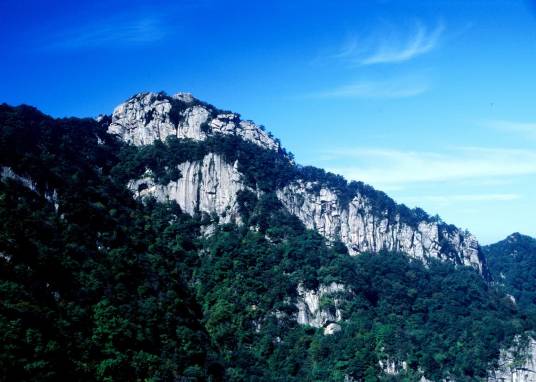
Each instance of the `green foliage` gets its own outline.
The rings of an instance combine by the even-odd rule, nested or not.
[[[514,335],[532,327],[531,323],[471,268],[455,268],[449,264],[433,261],[427,268],[420,262],[395,253],[365,254],[355,257],[326,246],[319,236],[297,224],[279,207],[272,197],[266,196],[251,213],[250,222],[265,222],[257,225],[257,232],[232,226],[223,226],[203,243],[205,253],[195,271],[198,299],[203,307],[207,329],[218,345],[227,364],[229,380],[243,380],[244,376],[255,375],[258,380],[303,380],[342,381],[347,374],[358,380],[377,380],[381,373],[378,361],[384,359],[406,360],[409,368],[403,376],[409,380],[418,380],[422,372],[435,381],[448,376],[463,380],[483,378],[498,357],[499,349],[508,346]],[[297,284],[313,289],[338,281],[346,286],[347,291],[339,294],[343,314],[342,331],[332,336],[323,336],[322,330],[295,325]],[[323,297],[321,304],[326,309],[332,308],[333,301]]]
[[[282,149],[280,151],[268,150],[234,136],[223,135],[219,136],[211,136],[202,142],[185,139],[180,140],[172,136],[167,138],[166,142],[157,141],[152,145],[137,148],[130,146],[123,147],[120,154],[121,162],[114,170],[113,174],[115,178],[126,183],[129,179],[141,177],[148,168],[158,183],[165,184],[180,177],[177,167],[180,163],[202,159],[207,153],[215,153],[223,156],[228,163],[237,163],[247,185],[265,192],[273,192],[298,179],[315,184],[318,192],[323,187],[328,187],[338,194],[342,205],[348,204],[357,194],[366,198],[374,214],[394,219],[399,215],[406,224],[414,226],[423,221],[440,221],[440,219],[431,217],[419,208],[411,209],[396,203],[384,193],[362,182],[348,182],[342,177],[311,166],[296,166],[291,161],[291,156]],[[456,228],[445,226],[451,230]]]
[[[344,179],[314,168],[299,168],[290,162],[286,153],[265,150],[235,137],[213,137],[204,142],[173,139],[140,148],[124,145],[106,134],[105,127],[92,120],[54,120],[29,107],[12,108],[0,105],[0,166],[7,166],[36,183],[36,192],[11,179],[0,183],[0,381],[124,381],[224,380],[237,381],[344,381],[346,375],[361,381],[389,380],[380,370],[379,361],[387,359],[407,361],[408,369],[399,380],[418,380],[422,372],[435,381],[448,376],[462,381],[482,378],[515,334],[533,328],[533,321],[471,269],[432,261],[428,266],[397,253],[366,254],[351,258],[342,243],[327,244],[318,233],[308,230],[282,207],[274,191],[298,178],[334,188],[348,202],[357,192],[370,199],[377,213],[403,215],[407,219],[429,219],[422,210],[409,210],[362,183],[347,183]],[[244,225],[216,225],[212,236],[202,237],[201,228],[217,219],[184,215],[176,204],[158,204],[153,200],[137,203],[125,187],[126,181],[143,175],[148,168],[161,184],[178,178],[177,164],[202,158],[211,151],[238,165],[248,184],[264,193],[242,191],[236,196]],[[333,282],[345,284],[345,290],[337,293],[337,307],[342,310],[341,332],[325,337],[323,329],[296,324],[298,286],[313,290]],[[334,310],[334,296],[323,296],[322,309]]]
[[[511,294],[515,299],[517,304],[529,312],[532,316],[536,317],[536,239],[518,233],[514,233],[504,240],[494,244],[486,246],[482,248],[486,256],[489,268],[496,283],[502,285],[507,293]]]
[[[45,380],[173,380],[186,373],[207,379],[209,369],[218,369],[211,360],[213,356],[209,337],[201,322],[201,310],[182,278],[192,257],[196,257],[193,241],[198,231],[175,205],[166,206],[149,203],[144,206],[133,201],[130,193],[109,175],[119,162],[119,145],[106,134],[104,129],[91,120],[53,120],[28,107],[10,108],[3,105],[0,111],[0,163],[35,181],[39,192],[34,192],[14,181],[0,181],[0,320],[2,348],[0,352],[0,381]],[[59,210],[45,197],[55,190]]]

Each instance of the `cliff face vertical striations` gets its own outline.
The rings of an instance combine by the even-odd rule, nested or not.
[[[240,222],[236,197],[237,192],[247,188],[241,180],[241,175],[237,169],[237,164],[232,165],[224,161],[222,157],[213,153],[209,153],[200,161],[187,162],[181,163],[178,167],[181,174],[180,178],[165,185],[156,184],[149,170],[142,178],[130,181],[128,185],[129,189],[133,191],[136,197],[152,196],[157,200],[163,202],[170,200],[176,201],[186,213],[192,214],[199,212],[216,213],[222,223],[235,222]]]
[[[311,182],[298,181],[278,191],[278,197],[290,212],[297,216],[308,228],[316,230],[330,240],[340,240],[346,244],[351,254],[357,254],[363,252],[378,252],[382,250],[402,252],[412,257],[424,260],[428,257],[452,261],[457,264],[471,266],[483,272],[483,262],[478,242],[472,235],[452,226],[429,219],[410,222],[398,213],[391,216],[385,211],[373,211],[373,202],[366,196],[357,192],[350,201],[344,202],[334,190]]]
[[[376,208],[371,198],[356,191],[349,200],[344,200],[336,190],[319,182],[303,180],[299,178],[276,190],[277,197],[288,211],[298,217],[308,228],[316,230],[329,240],[340,240],[347,246],[349,253],[355,255],[363,252],[398,251],[419,259],[433,258],[473,267],[483,274],[488,274],[477,240],[469,233],[426,216],[421,217],[415,214],[410,217]],[[119,136],[122,140],[138,146],[151,144],[157,140],[164,140],[169,136],[200,141],[220,135],[235,136],[264,149],[278,152],[281,148],[279,142],[253,122],[241,120],[238,114],[221,111],[210,105],[198,100],[188,93],[181,93],[171,96],[160,93],[139,93],[116,108],[112,115],[108,132]],[[201,160],[185,162],[179,165],[181,178],[166,185],[156,185],[149,172],[143,178],[131,180],[129,186],[138,197],[153,195],[159,200],[174,200],[188,213],[201,212],[216,213],[225,221],[239,221],[236,202],[236,192],[246,188],[238,163],[226,163],[222,156],[211,153]],[[258,194],[259,190],[249,188]]]
[[[490,382],[536,382],[536,342],[533,338],[529,338],[527,343],[522,346],[519,343],[519,338],[517,338],[516,343],[513,347],[507,350],[502,350],[498,363],[498,369],[491,371],[488,380]]]

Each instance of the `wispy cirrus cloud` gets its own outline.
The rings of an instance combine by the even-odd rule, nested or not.
[[[516,193],[476,193],[474,194],[459,194],[437,195],[425,195],[405,197],[405,201],[414,203],[431,202],[440,205],[446,205],[454,203],[463,203],[486,202],[505,202],[520,199],[522,196]]]
[[[519,149],[461,147],[451,149],[440,153],[383,149],[339,149],[326,152],[329,159],[325,165],[332,171],[339,173],[350,179],[362,180],[377,187],[388,188],[399,185],[405,185],[417,183],[456,181],[472,179],[495,179],[499,177],[510,177],[536,174],[536,151]],[[329,161],[348,162],[351,160],[352,165],[338,165],[330,166]]]
[[[369,55],[362,58],[360,62],[364,65],[386,63],[394,63],[407,61],[431,51],[436,48],[443,33],[445,28],[443,23],[439,23],[435,28],[430,29],[420,23],[417,23],[415,29],[411,35],[402,41],[395,37],[388,37],[381,40],[377,48]]]
[[[45,49],[60,50],[72,50],[101,47],[106,46],[132,46],[155,42],[161,40],[169,34],[170,27],[164,18],[160,15],[140,16],[134,16],[130,17],[114,18],[103,20],[64,31],[49,38],[51,42],[45,45]]]
[[[400,98],[404,98],[416,96],[426,92],[429,88],[429,84],[428,80],[422,77],[401,77],[375,81],[367,80],[352,82],[329,89],[309,94],[308,97],[313,98],[364,98],[377,99]]]
[[[336,52],[329,53],[318,57],[314,62],[325,62],[340,61],[352,65],[365,65],[399,63],[411,60],[432,51],[438,47],[446,28],[443,22],[439,22],[434,26],[428,26],[418,20],[411,28],[403,28],[390,26],[386,28],[379,29],[369,36],[353,36],[346,41],[340,49]]]
[[[524,122],[505,120],[489,120],[482,123],[483,126],[486,127],[505,132],[519,134],[536,140],[536,122]]]
[[[391,25],[387,28],[379,28],[371,35],[366,37],[358,36],[353,36],[337,51],[326,52],[313,59],[312,64],[328,64],[339,63],[348,66],[352,69],[359,67],[379,64],[398,63],[411,60],[416,57],[432,51],[438,46],[445,29],[443,22],[438,23],[432,27],[427,26],[418,20],[411,28],[407,29],[396,28]],[[417,96],[426,92],[431,88],[427,73],[405,72],[407,73],[379,79],[369,78],[351,81],[326,89],[308,94],[307,98],[368,98],[373,99],[404,98]]]

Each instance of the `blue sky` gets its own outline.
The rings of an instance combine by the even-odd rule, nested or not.
[[[91,116],[111,112],[116,105],[138,91],[190,91],[197,97],[265,125],[294,153],[298,162],[322,167],[369,183],[409,206],[419,206],[451,223],[471,230],[483,244],[495,241],[515,231],[536,236],[536,74],[536,6],[534,1],[396,1],[208,1],[49,1],[3,0],[0,4],[0,102],[31,104],[54,116]]]

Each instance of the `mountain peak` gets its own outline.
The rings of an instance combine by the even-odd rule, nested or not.
[[[419,213],[398,205],[384,194],[356,182],[350,185],[341,177],[317,169],[297,166],[289,159],[283,167],[266,172],[262,167],[276,165],[279,155],[285,153],[277,139],[253,122],[242,120],[238,113],[221,110],[186,93],[180,93],[170,96],[163,92],[157,93],[146,92],[136,94],[114,110],[107,132],[118,135],[126,142],[139,146],[148,145],[171,136],[200,142],[220,135],[235,136],[246,142],[276,154],[271,162],[262,163],[253,171],[251,162],[238,164],[240,155],[223,157],[221,152],[210,152],[201,158],[190,158],[177,165],[182,177],[161,185],[154,179],[144,174],[128,183],[137,197],[153,197],[159,200],[176,200],[184,211],[215,213],[224,221],[240,220],[236,190],[248,190],[255,195],[265,192],[272,192],[285,209],[300,220],[306,227],[317,231],[331,242],[341,241],[352,255],[367,252],[393,251],[405,253],[414,258],[425,260],[435,258],[473,267],[487,278],[487,273],[477,240],[471,235],[453,226],[431,219],[423,212]],[[268,153],[261,154],[249,147],[243,157],[261,156],[266,160],[272,156]],[[248,183],[247,179],[257,179],[258,183]],[[261,179],[264,174],[269,179]]]
[[[505,242],[506,241],[510,243],[514,243],[520,240],[521,238],[521,234],[518,232],[514,232],[505,238]]]
[[[190,93],[180,92],[170,96],[163,92],[141,92],[131,97],[114,109],[108,129],[109,133],[117,135],[124,141],[138,146],[150,144],[158,140],[164,141],[168,136],[174,136],[180,139],[190,139],[201,141],[216,135],[234,135],[267,149],[278,151],[281,144],[260,126],[250,121],[242,120],[239,114],[218,109],[212,105],[199,100]]]
[[[536,250],[536,238],[516,232],[511,234],[504,239],[496,243],[484,246],[483,248],[484,252],[492,264],[500,258],[502,262],[505,257],[511,257],[520,255],[532,257]]]
[[[533,238],[527,235],[524,235],[518,232],[513,232],[515,233],[510,234],[505,240],[512,243],[518,242],[524,240],[534,240]]]
[[[175,94],[171,97],[173,98],[186,103],[194,103],[197,99],[193,97],[192,93],[188,92],[179,92]]]

